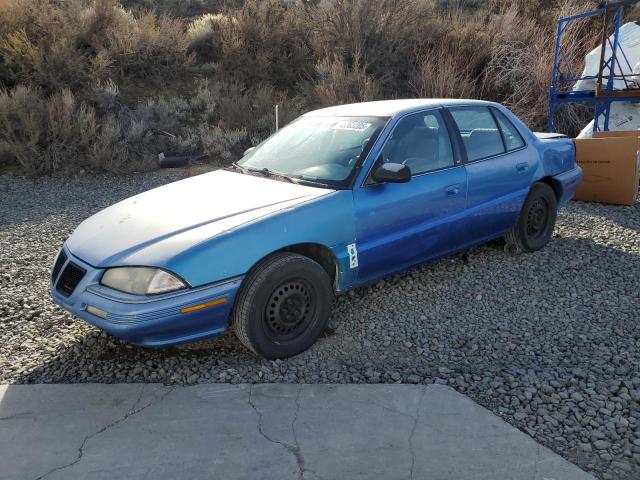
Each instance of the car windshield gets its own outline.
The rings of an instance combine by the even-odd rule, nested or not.
[[[270,137],[248,153],[236,164],[248,171],[314,182],[332,187],[347,187],[356,173],[356,167],[360,165],[373,145],[388,118],[376,117],[354,117],[334,116],[324,117],[302,116]]]

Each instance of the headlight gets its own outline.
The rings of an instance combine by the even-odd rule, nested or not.
[[[189,287],[186,283],[174,275],[161,269],[146,267],[117,267],[108,269],[104,274],[101,280],[101,284],[127,293],[140,295],[159,294],[173,291]]]

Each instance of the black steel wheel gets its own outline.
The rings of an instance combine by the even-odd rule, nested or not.
[[[550,240],[555,226],[557,211],[557,201],[554,190],[545,183],[537,182],[532,187],[525,201],[519,216],[514,226],[505,237],[506,242],[518,252],[531,252],[543,248]]]
[[[306,285],[305,281],[301,279],[285,281],[275,289],[268,300],[265,313],[265,319],[268,332],[276,341],[285,341],[296,337],[304,332],[305,328],[309,326],[309,319],[314,316],[317,300],[314,290]]]
[[[237,335],[243,344],[256,353],[266,358],[283,358],[298,354],[310,347],[324,331],[333,305],[334,294],[330,279],[322,266],[307,257],[294,253],[284,252],[269,256],[255,267],[247,276],[236,299],[232,320]]]
[[[550,208],[547,200],[543,197],[538,197],[534,201],[528,208],[526,222],[527,236],[532,239],[536,239],[545,234],[547,228],[550,212]]]

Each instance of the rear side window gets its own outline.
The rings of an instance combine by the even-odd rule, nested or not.
[[[500,154],[505,152],[505,148],[500,131],[488,107],[461,107],[457,108],[451,108],[450,111],[459,130],[467,153],[468,161],[474,161]]]
[[[525,144],[522,137],[515,127],[503,113],[496,109],[492,109],[495,115],[503,135],[507,150],[510,151],[523,147]]]

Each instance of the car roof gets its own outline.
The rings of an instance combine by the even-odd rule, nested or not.
[[[431,107],[458,105],[467,105],[471,104],[490,105],[494,103],[480,100],[462,99],[398,99],[396,100],[388,100],[356,103],[334,106],[313,111],[307,113],[303,116],[373,116],[390,117],[400,114]]]

